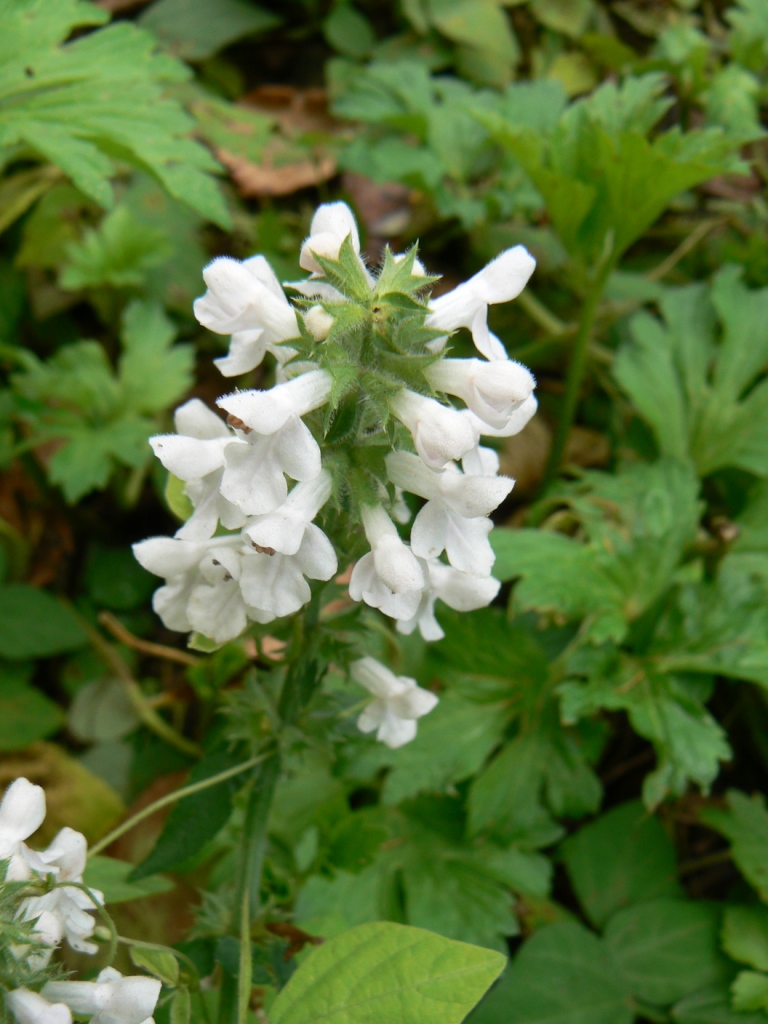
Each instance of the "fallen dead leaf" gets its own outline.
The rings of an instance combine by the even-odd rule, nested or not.
[[[219,160],[227,169],[241,197],[246,198],[272,197],[289,195],[304,188],[314,187],[330,179],[335,175],[337,167],[335,158],[328,156],[320,156],[317,161],[308,160],[276,166],[270,162],[269,157],[265,155],[265,162],[257,165],[244,156],[239,156],[224,149],[216,148],[215,154]]]

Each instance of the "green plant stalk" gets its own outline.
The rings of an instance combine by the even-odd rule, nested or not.
[[[575,420],[583,382],[588,362],[589,346],[601,298],[608,278],[613,268],[613,261],[608,260],[594,278],[585,298],[566,378],[566,390],[556,429],[546,475],[545,482],[551,481],[558,473],[561,467],[568,439]]]
[[[280,770],[280,757],[276,754],[257,768],[247,806],[244,824],[244,838],[235,905],[239,918],[240,955],[236,1001],[223,1000],[219,1018],[220,1024],[247,1024],[247,1020],[252,986],[251,922],[258,914],[260,907],[260,886],[267,840],[267,829],[269,814]]]
[[[257,765],[269,757],[271,753],[266,753],[198,782],[181,788],[153,802],[119,825],[91,847],[88,852],[89,858],[97,854],[145,819],[161,809],[187,797],[218,784]]]

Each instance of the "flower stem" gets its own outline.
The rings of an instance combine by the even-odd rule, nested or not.
[[[88,854],[89,858],[101,852],[124,834],[157,811],[178,801],[210,787],[218,784],[259,764],[272,755],[268,752],[193,784],[181,788],[155,801],[138,812],[115,828],[89,849]]]
[[[583,382],[588,362],[589,346],[596,316],[605,285],[612,268],[612,261],[607,261],[593,279],[585,298],[568,370],[566,381],[566,390],[558,421],[546,475],[546,482],[551,481],[558,473],[561,467],[569,435],[574,423]]]

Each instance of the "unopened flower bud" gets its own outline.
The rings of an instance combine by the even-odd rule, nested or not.
[[[334,319],[321,305],[315,305],[308,310],[303,317],[305,326],[316,342],[320,342],[326,339],[334,323]]]

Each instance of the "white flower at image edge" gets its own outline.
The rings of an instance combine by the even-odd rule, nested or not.
[[[24,778],[18,778],[8,788],[0,805],[0,861],[10,861],[6,877],[10,880],[25,880],[31,876],[31,865],[40,866],[39,858],[27,848],[24,842],[42,825],[46,812],[45,794],[41,787],[33,784]]]
[[[350,665],[350,673],[353,679],[369,691],[376,699],[367,706],[358,719],[358,727],[365,733],[376,731],[376,738],[391,748],[397,748],[413,740],[417,732],[417,720],[431,711],[438,702],[438,696],[420,687],[411,677],[397,676],[385,666],[372,657],[364,657]]]
[[[5,1001],[8,1008],[14,1016],[19,1024],[72,1024],[72,1015],[68,1006],[62,1003],[52,1003],[40,994],[25,988],[21,988],[5,993]]]
[[[161,989],[161,981],[143,976],[123,976],[116,969],[108,967],[99,972],[96,982],[79,982],[67,981],[46,983],[41,994],[50,1001],[64,1003],[76,1014],[93,1014],[90,1024],[152,1024],[152,1017]]]

